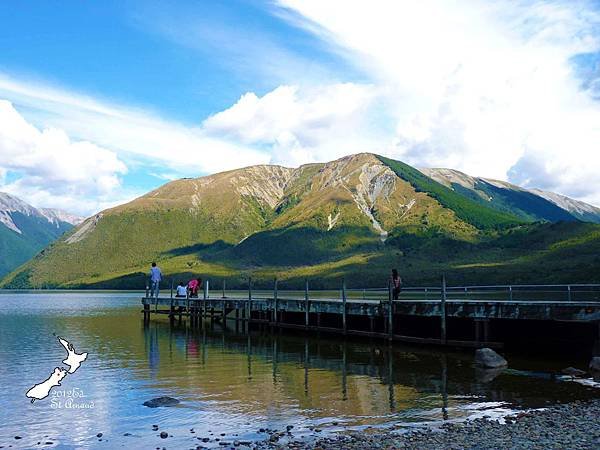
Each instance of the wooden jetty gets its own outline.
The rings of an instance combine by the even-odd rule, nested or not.
[[[236,325],[265,324],[272,327],[380,338],[403,342],[466,347],[503,347],[503,341],[493,339],[491,322],[559,322],[583,324],[594,329],[594,339],[600,342],[600,284],[476,286],[447,287],[444,279],[439,287],[404,287],[398,300],[393,300],[390,287],[381,289],[347,289],[344,281],[338,290],[309,290],[308,280],[303,291],[281,291],[276,279],[271,291],[253,291],[251,280],[246,291],[226,291],[224,286],[216,295],[209,290],[209,281],[205,282],[200,298],[178,298],[174,296],[172,285],[169,297],[152,297],[148,290],[142,300],[145,324],[154,315],[166,315],[172,321],[188,320],[191,326],[202,327],[204,321],[235,321]],[[420,319],[430,332],[428,337],[411,332],[411,324]]]

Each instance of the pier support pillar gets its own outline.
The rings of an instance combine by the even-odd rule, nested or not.
[[[440,322],[440,338],[441,344],[445,345],[447,342],[446,316],[446,295],[447,297],[446,288],[446,282],[445,275],[442,275],[442,294],[441,299]]]
[[[474,319],[475,341],[478,342],[489,342],[490,338],[490,326],[489,319]]]
[[[143,316],[144,321],[144,325],[148,325],[150,320],[150,308],[149,304],[145,303],[144,306],[144,318]]]
[[[486,320],[483,321],[483,338],[485,342],[489,342],[490,340],[490,321],[486,319]]]
[[[387,325],[388,339],[391,340],[393,339],[393,332],[394,334],[393,325],[393,299],[392,288],[391,279],[388,283],[388,318]]]
[[[305,327],[308,328],[310,319],[309,314],[310,309],[309,296],[309,290],[308,279],[306,279],[305,282],[305,299],[304,297],[305,303]]]
[[[343,333],[346,334],[347,330],[347,302],[346,287],[346,283],[344,278],[342,285],[342,323]]]

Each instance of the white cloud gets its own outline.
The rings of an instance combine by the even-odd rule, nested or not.
[[[168,121],[142,110],[112,104],[31,81],[17,81],[0,73],[0,99],[7,99],[1,102],[0,119],[0,189],[17,195],[37,206],[61,207],[70,211],[87,214],[121,203],[143,193],[135,186],[122,186],[120,180],[129,169],[167,174],[169,178],[200,175],[270,161],[270,155],[266,152],[207,135],[199,126],[194,127]],[[17,180],[7,184],[4,180],[7,169],[21,175]]]
[[[95,207],[104,199],[114,194],[121,186],[119,176],[127,172],[127,168],[115,153],[86,141],[73,141],[60,129],[48,128],[41,131],[26,121],[10,102],[0,99],[0,175],[1,189],[27,199],[37,205],[61,207],[80,213],[89,212],[88,207]],[[6,175],[9,170],[22,174],[19,178],[11,183],[5,184]],[[78,204],[81,198],[92,198],[88,205]]]
[[[293,166],[317,160],[321,161],[334,158],[370,147],[376,140],[376,128],[369,125],[369,117],[372,112],[371,106],[378,93],[372,86],[349,83],[320,86],[313,88],[300,88],[296,86],[281,86],[261,97],[257,97],[254,93],[246,93],[231,107],[210,117],[203,122],[203,128],[209,134],[233,139],[245,145],[257,145],[268,148],[274,162]]]
[[[594,97],[593,82],[583,89],[570,59],[577,54],[600,51],[600,17],[593,4],[586,1],[548,1],[542,2],[484,1],[454,2],[427,0],[416,2],[373,1],[368,3],[361,2],[301,0],[281,0],[280,5],[288,12],[283,17],[317,35],[330,44],[330,49],[349,59],[367,74],[381,91],[386,91],[391,120],[395,122],[396,134],[388,137],[386,153],[417,165],[453,167],[477,175],[520,181],[532,186],[537,185],[600,204],[600,179],[595,174],[600,166],[600,105]]]
[[[160,22],[157,32],[186,47],[220,49],[240,73],[253,66],[270,82],[286,83],[261,96],[248,91],[233,106],[191,126],[163,119],[157,114],[73,93],[44,84],[14,79],[0,73],[0,97],[10,100],[26,120],[27,133],[40,135],[37,141],[63,149],[75,149],[93,159],[70,160],[83,174],[96,156],[106,168],[104,177],[91,184],[79,180],[80,191],[68,195],[69,200],[78,197],[91,212],[94,200],[98,205],[129,196],[117,182],[124,172],[106,155],[111,154],[131,172],[154,174],[160,179],[198,175],[254,164],[274,162],[293,166],[312,161],[324,161],[359,151],[380,152],[419,166],[442,166],[460,169],[471,174],[508,180],[565,194],[600,205],[600,179],[596,173],[600,165],[600,104],[598,100],[600,77],[581,84],[571,61],[579,53],[600,51],[600,17],[587,1],[550,1],[528,2],[474,0],[467,2],[424,0],[419,2],[282,0],[275,14],[320,38],[323,45],[363,73],[370,83],[342,83],[331,80],[348,79],[343,72],[333,75],[318,62],[313,62],[254,30],[249,33],[215,27],[198,28],[196,20]],[[55,183],[57,192],[42,183],[44,179],[76,177],[72,170],[61,173],[60,165],[35,165],[29,176],[11,184],[12,188],[40,201],[65,192],[59,187],[70,183]],[[0,163],[0,183],[6,176],[6,168]],[[50,157],[39,151],[40,162]],[[0,122],[0,137],[7,126]]]

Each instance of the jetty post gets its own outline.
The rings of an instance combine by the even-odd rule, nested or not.
[[[226,297],[225,293],[226,289],[226,281],[227,280],[223,279],[222,284],[222,298],[225,299]]]
[[[393,339],[393,332],[394,334],[393,325],[393,300],[392,285],[391,281],[392,280],[388,281],[388,328],[388,339],[391,340]]]
[[[206,317],[208,313],[207,301],[208,297],[208,289],[207,284],[208,280],[206,280],[206,281],[203,285],[203,316]]]
[[[446,324],[446,313],[447,315],[446,306],[447,293],[446,290],[446,280],[445,275],[442,275],[442,280],[441,301],[440,314],[441,322],[440,320],[441,330],[441,342],[445,345],[447,341]]]
[[[247,312],[247,319],[248,323],[250,322],[251,318],[251,313],[252,293],[252,277],[248,277],[248,293]]]
[[[344,334],[347,332],[347,299],[346,286],[346,282],[345,277],[342,282],[342,306],[343,310],[342,311],[342,326]]]
[[[309,289],[308,278],[306,278],[305,281],[304,297],[305,303],[305,327],[308,328],[309,324],[309,310],[310,306],[309,301]]]
[[[222,300],[222,314],[223,326],[227,325],[226,324],[227,316],[226,302],[224,298]]]
[[[276,276],[274,279],[273,304],[273,306],[274,316],[270,319],[273,319],[271,321],[276,324],[278,323],[278,315],[279,313],[278,308],[278,280]]]

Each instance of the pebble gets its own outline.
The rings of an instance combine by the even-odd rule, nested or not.
[[[516,413],[506,418],[505,424],[492,419],[477,419],[460,423],[447,423],[441,426],[441,431],[426,428],[400,434],[384,430],[371,429],[372,433],[351,433],[329,437],[317,438],[318,429],[314,428],[313,439],[306,442],[295,441],[284,444],[276,439],[257,442],[255,448],[261,450],[283,449],[314,450],[321,449],[334,450],[393,449],[401,450],[474,449],[485,449],[490,448],[519,450],[559,448],[578,449],[600,449],[600,399],[562,405],[552,406],[547,409]]]

